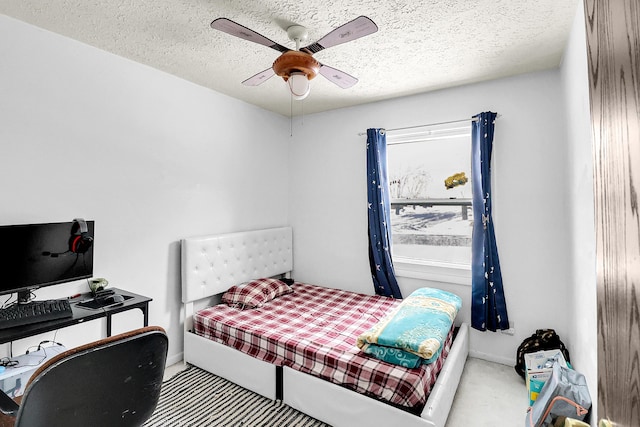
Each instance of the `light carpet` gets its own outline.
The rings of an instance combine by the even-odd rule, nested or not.
[[[155,411],[151,417],[143,426],[148,427],[190,426],[197,427],[215,426],[226,427],[269,427],[276,426],[299,427],[329,427],[328,425],[306,415],[284,404],[279,400],[272,400],[245,389],[231,382],[196,367],[192,366],[178,373],[167,381],[163,382],[159,402]]]

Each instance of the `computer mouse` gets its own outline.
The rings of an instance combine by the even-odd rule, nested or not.
[[[107,296],[104,300],[104,304],[107,305],[115,304],[116,303],[120,303],[124,301],[124,297],[121,295],[115,294],[113,295]]]

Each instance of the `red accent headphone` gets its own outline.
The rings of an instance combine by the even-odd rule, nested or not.
[[[73,224],[71,230],[71,236],[69,239],[69,250],[70,252],[78,254],[87,252],[92,246],[93,238],[89,234],[87,225],[84,219],[80,218],[73,219]]]

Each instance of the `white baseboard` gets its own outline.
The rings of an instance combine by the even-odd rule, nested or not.
[[[483,360],[487,361],[501,364],[509,366],[515,366],[515,354],[513,359],[510,358],[498,357],[497,356],[469,349],[469,357],[477,358]]]
[[[168,355],[165,366],[170,366],[183,361],[183,352],[181,352],[175,355],[169,356]]]

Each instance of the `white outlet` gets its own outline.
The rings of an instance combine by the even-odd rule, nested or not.
[[[501,330],[501,333],[507,335],[513,336],[515,333],[515,326],[513,322],[509,322],[509,329],[505,330]]]

